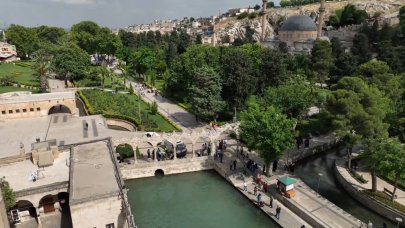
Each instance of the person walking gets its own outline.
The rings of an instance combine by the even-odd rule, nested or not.
[[[260,192],[257,196],[257,204],[260,205],[261,199],[261,194]]]
[[[237,161],[235,159],[233,162],[233,170],[236,170]]]
[[[243,191],[246,192],[247,192],[247,184],[245,180],[243,184],[244,188]]]
[[[256,197],[257,193],[257,186],[255,184],[254,190],[254,194]]]
[[[278,205],[276,209],[276,214],[275,216],[279,221],[280,217],[281,209]]]
[[[269,206],[271,208],[273,208],[273,199],[272,195],[270,195],[270,199]]]

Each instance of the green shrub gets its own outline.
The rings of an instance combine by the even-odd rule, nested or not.
[[[77,93],[82,101],[83,101],[87,110],[90,115],[94,115],[95,114],[94,111],[93,107],[91,106],[89,101],[88,101],[86,97],[82,92],[81,90],[78,90]]]
[[[134,156],[134,151],[131,145],[127,144],[121,144],[117,146],[116,151],[116,152],[120,154],[121,158],[129,158]]]
[[[358,173],[353,170],[349,170],[350,173],[352,177],[359,181],[360,183],[364,184],[368,182],[368,180],[365,180],[363,176],[363,175],[358,174]]]
[[[249,14],[249,19],[253,19],[257,17],[257,13],[253,12],[254,13]]]
[[[237,20],[238,19],[240,20],[246,18],[250,15],[249,14],[248,12],[244,12],[242,13],[237,16]]]
[[[157,101],[154,101],[151,106],[151,114],[153,115],[157,114],[158,110],[158,106],[156,102]]]

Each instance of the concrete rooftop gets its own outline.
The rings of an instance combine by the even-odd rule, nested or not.
[[[37,137],[42,141],[56,139],[58,146],[72,144],[110,137],[121,138],[131,138],[137,135],[142,135],[142,132],[129,132],[113,130],[106,127],[102,116],[95,116],[73,117],[68,114],[54,114],[44,117],[40,117],[28,119],[12,120],[6,120],[0,121],[0,158],[8,157],[19,154],[20,143],[24,143],[25,152],[29,153],[31,149],[31,144],[35,142]],[[88,124],[88,130],[83,129],[86,121]]]
[[[34,165],[30,160],[26,160],[22,162],[15,163],[9,164],[11,165],[0,166],[0,176],[5,176],[5,178],[13,189],[14,191],[18,191],[32,188],[44,186],[55,183],[60,182],[64,182],[69,181],[69,168],[67,164],[67,160],[68,160],[71,152],[62,152],[56,160],[55,158],[53,165],[48,167],[42,168],[38,168],[38,166]],[[39,179],[34,182],[32,180],[30,177],[32,172],[37,172],[35,171],[39,170]]]
[[[33,94],[25,92],[13,92],[7,93],[0,95],[0,104],[18,103],[33,102],[51,100],[71,99],[75,99],[75,94],[72,90],[68,92],[47,93],[39,94]]]
[[[84,202],[96,198],[118,193],[119,189],[116,177],[115,176],[114,164],[110,153],[111,153],[106,141],[99,141],[93,143],[85,144],[77,146],[72,149],[72,153],[70,167],[71,165],[70,187],[69,191],[71,203],[80,202]]]

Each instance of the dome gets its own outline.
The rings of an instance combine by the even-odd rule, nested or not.
[[[282,25],[279,31],[317,31],[317,28],[315,23],[309,16],[303,15],[296,15],[288,18],[287,19]]]

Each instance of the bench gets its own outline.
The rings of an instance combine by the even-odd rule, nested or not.
[[[384,187],[384,191],[382,191],[390,197],[394,196],[393,195],[393,192],[388,189]],[[395,195],[394,198],[397,198],[397,195]]]

